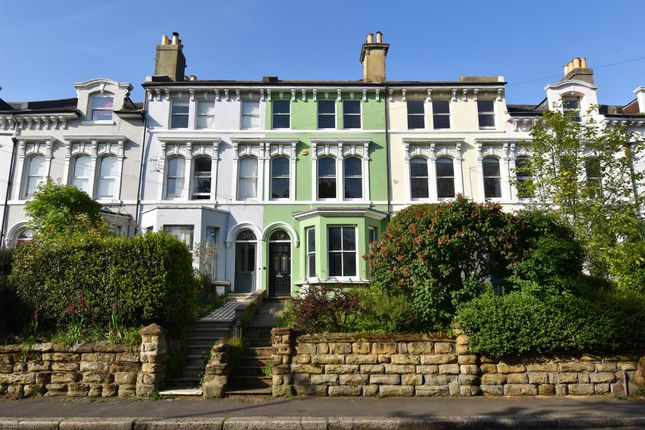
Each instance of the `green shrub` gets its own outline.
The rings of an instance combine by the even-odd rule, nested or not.
[[[13,250],[9,249],[0,249],[0,339],[5,338],[9,338],[23,327],[29,316],[29,310],[20,299],[17,295],[15,288],[9,283],[9,276],[11,272],[13,254]]]
[[[645,350],[645,297],[633,294],[619,294],[608,292],[599,292],[589,297],[578,297],[571,294],[550,294],[539,297],[527,291],[520,291],[502,295],[487,293],[462,306],[457,315],[457,320],[466,333],[470,335],[473,351],[494,356],[560,353],[600,353],[640,351]]]
[[[84,237],[62,238],[46,242],[34,240],[17,248],[15,253],[11,279],[21,297],[32,306],[39,310],[42,320],[59,325],[64,324],[69,317],[71,306],[86,319],[106,328],[115,318],[128,327],[155,321],[171,329],[182,327],[193,314],[192,308],[198,285],[193,275],[191,254],[182,242],[166,234],[155,233],[124,239],[118,238]],[[82,300],[85,306],[78,306]]]
[[[382,290],[371,287],[360,292],[361,304],[361,311],[351,331],[358,332],[384,332],[397,333],[414,332],[418,330],[416,311],[406,297],[399,295],[392,295],[388,294]]]
[[[645,295],[645,241],[641,241],[622,244],[615,247],[610,253],[610,273],[613,277],[619,290],[638,292]]]
[[[312,286],[306,294],[301,297],[291,299],[290,304],[287,308],[282,318],[289,323],[289,327],[298,329],[308,333],[337,332],[350,332],[355,330],[357,320],[363,309],[360,295],[355,289],[345,288],[332,288],[325,286]]]
[[[389,224],[380,241],[374,245],[367,256],[374,284],[394,295],[401,294],[408,298],[417,312],[420,325],[424,331],[446,329],[452,320],[457,304],[465,302],[478,295],[486,279],[503,280],[508,276],[508,263],[514,259],[514,245],[519,239],[512,216],[503,212],[498,204],[478,204],[460,197],[453,202],[437,204],[423,204],[413,205],[399,212]]]

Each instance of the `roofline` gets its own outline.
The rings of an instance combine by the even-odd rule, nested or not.
[[[408,88],[413,87],[425,88],[430,87],[466,87],[470,88],[491,87],[502,87],[506,85],[506,82],[486,82],[434,81],[386,81],[382,83],[378,83],[359,81],[304,81],[290,80],[273,82],[255,81],[213,80],[196,80],[194,81],[182,81],[176,82],[172,81],[146,82],[141,85],[145,88],[154,87],[177,87],[181,88],[208,87],[258,87],[266,89],[284,87],[315,88],[326,87],[366,87],[373,88],[396,87],[404,87]]]

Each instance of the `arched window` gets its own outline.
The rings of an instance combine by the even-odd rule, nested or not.
[[[318,198],[336,198],[336,184],[337,180],[336,175],[336,159],[329,157],[323,157],[318,160]]]
[[[585,158],[585,168],[586,182],[590,198],[594,198],[598,197],[600,192],[602,183],[601,180],[601,168],[600,161],[596,158]]]
[[[429,198],[428,179],[428,167],[426,158],[416,157],[410,160],[410,177],[411,197],[414,199]]]
[[[349,199],[359,199],[363,197],[362,188],[362,160],[356,157],[349,157],[344,159],[343,167],[344,181],[344,198]]]
[[[28,159],[27,166],[27,172],[24,190],[23,194],[25,198],[31,197],[37,189],[38,185],[44,181],[46,176],[46,168],[45,157],[41,155],[37,155]]]
[[[448,157],[440,157],[436,159],[437,193],[438,198],[451,198],[455,197],[454,170],[453,159]]]
[[[527,170],[530,160],[530,158],[526,156],[521,156],[516,159],[515,164],[516,185],[518,196],[520,199],[532,197],[531,184],[531,178],[529,173]]]
[[[211,193],[211,172],[212,162],[210,157],[199,157],[194,159],[193,176],[193,184],[192,199],[210,199]]]
[[[501,181],[501,173],[499,159],[489,156],[482,159],[485,198],[502,198]]]
[[[101,199],[112,198],[116,198],[116,181],[118,173],[117,164],[117,157],[113,155],[109,155],[101,158],[99,164],[99,170],[97,192],[97,198]]]
[[[91,157],[87,155],[82,155],[74,158],[74,163],[72,183],[75,186],[80,190],[89,193],[89,189],[91,172]]]
[[[257,198],[258,168],[258,160],[253,157],[244,157],[239,160],[239,165],[238,196],[238,200],[243,200]]]
[[[181,198],[185,179],[185,159],[180,156],[175,156],[167,160],[166,187],[166,199],[172,199]]]
[[[113,104],[113,97],[110,95],[95,95],[91,97],[90,108],[90,116],[92,121],[106,121],[112,120]]]
[[[289,198],[290,194],[289,161],[288,157],[279,156],[281,157],[276,157],[271,160],[271,199],[284,199]]]
[[[32,231],[28,229],[23,229],[18,235],[16,239],[16,245],[22,244],[26,242],[30,241],[33,239],[33,235]]]

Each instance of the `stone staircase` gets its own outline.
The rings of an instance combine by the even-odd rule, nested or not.
[[[160,392],[161,395],[176,396],[201,396],[201,379],[213,345],[219,339],[227,338],[233,335],[235,323],[241,319],[251,303],[257,302],[258,296],[254,294],[229,294],[227,302],[219,308],[199,320],[193,322],[188,326],[186,336],[186,361],[181,375],[173,379],[168,390]]]
[[[242,360],[233,370],[229,377],[227,392],[228,396],[247,395],[271,396],[272,392],[272,352],[271,329],[277,325],[280,313],[284,310],[285,302],[281,300],[267,298],[259,309],[258,314],[242,334],[244,345],[244,356]]]

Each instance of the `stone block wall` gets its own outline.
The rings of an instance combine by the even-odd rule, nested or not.
[[[273,329],[274,352],[273,359],[274,366],[273,385],[274,396],[301,395],[336,396],[409,396],[474,395],[478,393],[476,356],[468,354],[468,350],[456,340],[442,337],[431,337],[415,335],[363,334],[328,334],[295,336],[289,329]]]
[[[0,394],[12,398],[19,398],[37,395],[85,397],[112,397],[149,396],[154,393],[163,381],[166,355],[165,332],[161,327],[154,324],[141,330],[142,344],[134,350],[125,346],[115,345],[104,342],[78,344],[70,347],[48,343],[33,344],[27,347],[20,345],[0,345]]]
[[[204,378],[202,386],[203,396],[206,398],[220,398],[225,396],[228,381],[229,367],[229,359],[230,355],[229,346],[224,340],[219,340],[212,347],[209,360],[205,367]]]
[[[299,335],[291,329],[274,329],[272,333],[273,349],[273,396],[280,397],[293,395],[338,396],[470,396],[483,394],[488,396],[551,395],[635,394],[640,379],[645,380],[645,356],[639,360],[637,356],[603,357],[584,356],[573,358],[554,357],[548,358],[525,358],[510,362],[471,353],[469,338],[458,330],[455,339],[412,334],[408,335],[357,333]]]

